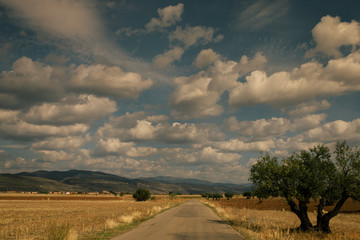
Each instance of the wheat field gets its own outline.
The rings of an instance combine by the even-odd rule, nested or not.
[[[259,204],[256,199],[248,199],[240,197],[228,201],[224,199],[220,201],[204,200],[202,201],[212,208],[226,221],[236,230],[241,233],[249,239],[260,240],[269,240],[273,239],[280,240],[318,240],[322,239],[331,240],[360,240],[360,203],[349,199],[342,213],[332,219],[330,225],[333,233],[326,235],[318,233],[303,233],[292,230],[300,226],[300,222],[296,215],[289,211],[286,202],[280,198],[269,199],[264,201],[264,203]],[[313,224],[316,223],[316,215],[313,209],[316,203],[312,203],[310,209],[309,216]]]
[[[103,200],[98,195],[94,200],[94,197],[79,196],[73,197],[63,197],[33,196],[30,201],[28,196],[21,196],[17,195],[15,200],[5,200],[0,198],[0,239],[39,240],[47,239],[51,240],[60,239],[72,240],[85,239],[107,239],[113,234],[117,234],[124,231],[135,223],[148,218],[185,200],[181,198],[170,199],[166,196],[157,196],[155,200],[149,200],[145,202],[136,202],[129,196],[125,196],[121,198],[107,197]]]

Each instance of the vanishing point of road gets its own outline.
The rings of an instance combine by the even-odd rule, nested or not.
[[[234,230],[215,214],[212,210],[205,206],[198,200],[189,200],[183,204],[166,211],[147,221],[141,224],[137,228],[111,239],[114,240],[138,240],[142,239],[151,240],[245,240],[239,233]]]

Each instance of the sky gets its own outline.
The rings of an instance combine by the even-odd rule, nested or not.
[[[249,169],[264,152],[282,158],[322,143],[333,151],[336,142],[346,140],[350,146],[360,146],[360,2],[356,0],[321,0],[317,1],[301,0],[187,0],[181,1],[163,0],[0,0],[0,173],[15,173],[23,171],[80,169],[106,172],[130,178],[164,176],[204,179],[215,182],[248,183]]]

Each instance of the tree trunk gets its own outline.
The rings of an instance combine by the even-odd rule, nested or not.
[[[299,206],[297,206],[295,202],[291,199],[290,198],[286,198],[292,212],[293,212],[297,215],[301,222],[301,223],[300,227],[301,231],[305,232],[309,231],[313,229],[313,225],[312,225],[310,220],[308,216],[307,209],[306,201],[299,201]]]
[[[307,209],[306,201],[299,201],[299,207],[300,213],[298,217],[300,218],[301,222],[300,229],[304,232],[305,232],[309,231],[313,229],[313,225],[312,225],[310,220],[308,216]]]
[[[341,198],[335,206],[334,209],[329,212],[321,217],[320,224],[318,222],[319,231],[323,232],[324,233],[331,233],[331,230],[329,224],[331,219],[337,215],[338,215],[339,212],[341,208],[345,202],[349,197],[344,191]]]
[[[316,226],[320,231],[321,227],[321,220],[323,216],[323,210],[325,205],[325,201],[324,198],[321,198],[319,202],[319,205],[316,207],[318,207],[317,212],[317,226]]]

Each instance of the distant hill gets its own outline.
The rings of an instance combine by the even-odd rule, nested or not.
[[[45,191],[43,192],[54,191],[101,192],[105,190],[119,192],[134,192],[137,188],[142,187],[149,189],[152,193],[159,194],[166,194],[170,192],[185,194],[198,194],[206,192],[230,192],[239,193],[251,190],[251,184],[246,184],[238,185],[234,184],[218,183],[214,183],[204,180],[167,177],[157,177],[149,178],[131,179],[107,173],[95,171],[70,170],[68,171],[46,171],[24,172],[13,174],[0,174],[0,191]]]
[[[155,182],[168,183],[179,184],[177,183],[193,184],[212,185],[214,185],[214,183],[209,181],[197,179],[189,178],[179,178],[167,176],[160,176],[156,177],[152,177],[142,178],[138,178],[147,181]]]

